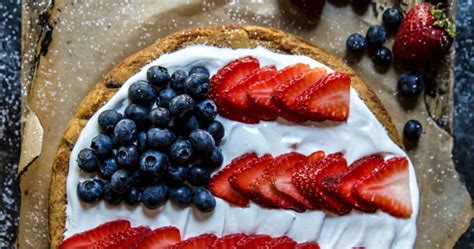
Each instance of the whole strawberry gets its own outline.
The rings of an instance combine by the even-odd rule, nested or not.
[[[435,7],[429,3],[420,3],[412,8],[407,14],[396,36],[393,48],[393,52],[396,58],[407,61],[418,62],[424,62],[441,58],[446,52],[452,44],[455,33],[455,26],[446,16],[442,10]]]

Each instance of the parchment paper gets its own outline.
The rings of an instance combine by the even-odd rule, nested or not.
[[[451,161],[452,139],[450,134],[452,107],[452,55],[436,67],[436,83],[445,94],[408,101],[400,99],[396,94],[396,78],[403,68],[396,66],[386,69],[376,68],[368,55],[358,58],[352,57],[345,52],[345,39],[350,33],[357,32],[364,34],[370,24],[379,24],[383,6],[392,5],[390,1],[377,1],[375,8],[353,10],[346,0],[331,1],[326,4],[321,19],[314,17],[307,18],[289,6],[285,0],[274,1],[252,0],[212,0],[202,1],[190,0],[168,1],[140,0],[132,1],[86,1],[56,0],[53,4],[46,1],[23,1],[23,63],[22,76],[26,103],[23,130],[22,158],[19,172],[22,192],[20,223],[18,242],[20,248],[48,248],[48,196],[51,167],[58,143],[66,125],[80,102],[96,82],[117,63],[126,57],[166,35],[182,29],[218,24],[237,23],[274,27],[305,38],[342,58],[356,70],[373,88],[392,116],[399,131],[407,120],[414,118],[422,123],[425,131],[417,146],[412,146],[409,152],[416,168],[421,194],[421,211],[418,222],[417,248],[451,248],[466,227],[471,217],[471,200]],[[386,46],[391,47],[392,38]]]

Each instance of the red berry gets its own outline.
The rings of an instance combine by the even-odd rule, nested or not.
[[[180,231],[175,227],[168,226],[170,227],[164,227],[156,229],[151,232],[149,236],[144,239],[137,248],[140,249],[164,249],[172,245],[179,243],[181,240]]]

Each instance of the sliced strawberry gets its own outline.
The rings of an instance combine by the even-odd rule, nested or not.
[[[209,248],[216,249],[233,249],[235,245],[236,246],[238,242],[247,238],[249,236],[247,235],[242,233],[238,233],[236,234],[232,234],[224,236],[216,240],[212,246],[212,247]]]
[[[353,194],[353,188],[356,183],[360,180],[362,180],[373,173],[384,161],[383,157],[379,155],[370,155],[372,156],[367,156],[356,161],[349,166],[349,171],[341,177],[337,183],[337,186],[335,190],[336,194],[337,194],[354,207],[362,211],[369,212],[373,212],[377,209],[375,206],[359,198]]]
[[[245,167],[241,170],[231,175],[229,179],[231,186],[242,194],[256,203],[265,207],[276,207],[270,202],[269,202],[257,195],[256,195],[252,184],[261,176],[263,175],[267,166],[271,164],[273,160],[273,158],[270,154],[266,154],[261,157],[257,159],[251,161],[247,163]]]
[[[325,154],[323,151],[318,151],[314,152],[307,157],[308,163],[313,163],[318,161],[323,158],[324,158]]]
[[[115,220],[117,221],[108,222],[98,226],[90,230],[80,233],[74,235],[63,241],[59,247],[60,249],[79,248],[89,247],[94,243],[103,239],[112,234],[118,233],[127,230],[131,228],[130,222],[126,220]]]
[[[281,236],[283,237],[279,237],[273,238],[269,241],[266,243],[265,247],[261,248],[270,249],[293,249],[297,243],[292,239],[286,236]]]
[[[137,241],[141,241],[151,233],[151,229],[143,226],[132,228],[112,234],[98,241],[91,245],[91,248],[104,249],[130,249]]]
[[[235,84],[244,78],[257,68],[259,68],[259,64],[258,60],[250,56],[246,56],[235,60],[229,63],[222,68],[210,78],[211,86],[209,96],[215,101],[218,108],[219,114],[227,118],[246,123],[258,123],[258,120],[250,114],[239,110],[230,106],[226,106],[224,100],[226,91]]]
[[[201,234],[203,235],[196,236],[180,242],[172,246],[168,247],[168,249],[193,249],[210,248],[217,239],[217,236],[216,236],[212,234]]]
[[[295,248],[296,249],[320,249],[319,245],[315,242],[304,242],[306,243],[301,243],[296,245]]]
[[[265,80],[273,76],[277,73],[276,67],[272,65],[273,66],[266,66],[261,68],[257,68],[244,78],[227,89],[225,93],[225,102],[229,105],[235,108],[245,110],[249,110],[250,106],[250,102],[247,95],[247,91],[250,86],[260,81]]]
[[[251,235],[244,239],[239,241],[235,247],[233,248],[238,249],[256,249],[260,247],[265,245],[266,243],[272,239],[270,236],[266,235]]]
[[[351,210],[350,206],[342,200],[325,191],[324,187],[321,185],[321,181],[326,177],[346,172],[348,170],[347,165],[342,153],[335,153],[327,156],[315,163],[311,163],[306,165],[302,168],[294,172],[292,179],[293,183],[306,198],[319,202],[327,210],[340,215],[347,213]]]
[[[333,72],[323,77],[318,84],[311,87],[298,96],[296,100],[296,104],[302,114],[311,119],[325,119],[337,121],[346,121],[348,117],[349,113],[350,83],[350,79],[349,75],[339,72]]]
[[[305,72],[304,74],[287,82],[283,82],[276,86],[272,94],[273,99],[279,104],[291,110],[298,111],[296,104],[296,98],[300,95],[306,90],[315,85],[319,83],[319,82],[327,73],[325,69],[321,67],[315,68]]]
[[[294,64],[286,67],[278,71],[277,74],[267,80],[256,83],[249,87],[247,94],[250,100],[257,106],[264,110],[276,112],[283,118],[288,120],[288,121],[301,123],[307,120],[302,116],[297,113],[284,108],[279,107],[272,98],[272,94],[275,87],[283,82],[287,82],[300,75],[306,71],[309,70],[309,66],[306,64]]]
[[[386,161],[375,171],[368,177],[356,183],[354,187],[354,193],[364,200],[375,205],[382,210],[396,217],[409,218],[412,213],[412,207],[409,182],[408,160],[403,157],[397,157]]]
[[[137,248],[142,249],[163,249],[169,246],[179,243],[181,240],[180,231],[176,227],[168,226],[169,227],[164,227],[156,229],[151,232],[149,236],[144,239]]]
[[[223,169],[213,176],[209,184],[209,189],[213,194],[214,196],[219,197],[223,199],[232,204],[243,207],[249,207],[249,200],[243,195],[237,191],[230,185],[229,180],[230,176],[237,172],[241,170],[245,167],[247,163],[258,158],[255,153],[249,153],[234,159]]]

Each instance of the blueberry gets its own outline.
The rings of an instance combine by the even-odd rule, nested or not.
[[[103,160],[100,165],[98,171],[99,176],[103,179],[108,180],[110,180],[111,177],[113,173],[114,173],[119,169],[117,161],[113,156]]]
[[[92,139],[90,147],[95,151],[98,156],[106,156],[111,154],[112,152],[113,147],[114,143],[111,137],[105,134],[100,134],[98,135]]]
[[[179,163],[184,163],[188,161],[191,157],[193,153],[193,150],[191,142],[187,140],[182,139],[178,139],[171,145],[170,150],[170,156],[173,161]]]
[[[389,48],[383,47],[379,47],[376,52],[375,59],[376,62],[381,64],[386,65],[390,63],[392,59],[392,53]]]
[[[368,45],[374,47],[378,47],[382,45],[386,40],[386,32],[384,28],[382,26],[378,25],[373,25],[367,30],[366,37]]]
[[[168,198],[169,193],[169,189],[167,185],[162,183],[157,185],[156,185],[145,188],[141,196],[143,205],[147,208],[150,209],[155,209],[165,204],[165,203]]]
[[[189,138],[192,144],[194,149],[198,152],[200,152],[204,154],[208,154],[211,153],[215,145],[215,142],[213,138],[207,131],[201,129],[197,129],[190,133]]]
[[[208,126],[206,130],[214,139],[216,143],[216,145],[220,143],[225,134],[225,130],[223,125],[218,121],[212,121]]]
[[[185,84],[184,84],[188,76],[186,72],[182,70],[176,70],[171,76],[170,82],[170,86],[176,91],[181,93],[184,92],[185,88]]]
[[[136,141],[137,133],[137,129],[136,125],[133,120],[127,119],[122,119],[122,120],[118,122],[114,129],[114,136],[117,143],[122,144],[127,144],[132,143],[135,139]]]
[[[139,154],[138,150],[136,146],[132,144],[128,145],[124,145],[119,147],[117,153],[117,161],[120,166],[128,169],[132,169],[133,168],[137,165]]]
[[[98,117],[98,123],[102,131],[110,134],[113,133],[114,128],[117,123],[122,119],[123,119],[123,115],[114,110],[107,110],[102,112],[101,112]]]
[[[416,120],[409,120],[405,125],[403,130],[404,136],[406,139],[411,140],[415,140],[419,139],[421,135],[423,130],[422,126],[420,122]]]
[[[352,0],[352,4],[355,6],[367,6],[370,2],[370,0]]]
[[[182,94],[177,96],[172,99],[169,105],[169,109],[170,113],[179,117],[183,117],[190,113],[194,108],[195,103],[193,98],[190,96],[186,94]]]
[[[111,176],[111,180],[110,181],[113,191],[119,194],[127,193],[131,186],[132,180],[132,178],[130,174],[127,170],[123,169],[119,169]]]
[[[137,135],[137,147],[139,151],[144,151],[146,150],[147,142],[147,135],[145,131],[139,131]]]
[[[177,133],[181,134],[181,135],[186,137],[193,131],[199,128],[199,122],[197,118],[193,115],[191,115],[189,116],[184,118],[178,119],[177,118],[175,124],[174,128],[175,128]]]
[[[402,11],[397,7],[392,7],[387,9],[383,12],[382,19],[384,24],[388,27],[397,27],[402,23],[404,16]]]
[[[146,106],[150,106],[153,104],[157,97],[157,92],[155,88],[146,82],[144,81],[140,81],[134,83],[130,85],[128,92],[128,96],[131,101],[131,102],[139,104]]]
[[[191,185],[196,186],[201,186],[206,184],[209,182],[211,173],[207,168],[197,165],[193,165],[193,166],[189,168],[188,175],[188,181]]]
[[[132,184],[133,186],[138,187],[142,187],[146,185],[149,181],[146,181],[149,179],[144,179],[144,178],[141,173],[140,168],[136,169],[131,172]]]
[[[210,83],[209,78],[207,75],[199,73],[195,73],[189,75],[185,82],[185,92],[193,97],[193,98],[198,99],[202,99],[207,98],[209,91],[210,87]]]
[[[149,113],[149,108],[146,107],[138,104],[133,104],[128,105],[124,113],[126,118],[130,119],[130,120],[134,121],[138,128],[144,129],[145,128],[149,126],[149,121],[148,117]]]
[[[156,127],[163,128],[167,127],[171,119],[171,115],[168,109],[162,108],[163,107],[159,107],[151,110],[151,111],[149,114],[149,119],[152,125]]]
[[[159,92],[156,102],[156,105],[159,107],[169,108],[169,104],[173,98],[177,96],[177,94],[172,88],[168,87],[164,88]]]
[[[197,73],[205,74],[208,78],[210,75],[209,71],[206,67],[202,66],[195,66],[189,71],[189,75]]]
[[[167,155],[161,152],[152,150],[148,150],[141,154],[139,161],[140,170],[140,174],[146,178],[151,179],[158,178],[166,174],[167,170],[170,165],[169,159]]]
[[[102,198],[104,193],[104,186],[102,182],[100,180],[96,179],[90,179],[92,180],[87,180],[79,183],[77,187],[77,191],[79,198],[83,201],[87,203],[92,203]]]
[[[196,188],[193,194],[192,202],[195,208],[196,207],[199,211],[204,212],[210,212],[214,209],[216,205],[216,201],[214,197],[207,189],[203,188]]]
[[[150,147],[156,149],[164,150],[168,148],[176,139],[176,135],[169,130],[168,129],[152,128],[148,130],[147,135],[147,142]]]
[[[189,168],[187,166],[181,165],[175,165],[177,166],[172,166],[168,168],[166,179],[172,183],[181,183],[187,180]]]
[[[185,185],[180,185],[182,186],[175,187],[170,190],[170,192],[169,197],[171,201],[177,205],[182,207],[186,207],[190,205],[192,201],[193,193],[192,189],[189,186]]]
[[[359,52],[364,50],[367,46],[367,40],[362,35],[355,33],[349,36],[346,41],[346,45],[348,49],[349,50],[353,52]]]
[[[120,204],[123,199],[123,197],[119,194],[115,192],[114,192],[110,181],[104,185],[104,194],[103,198],[106,202],[107,203],[114,206]]]
[[[147,71],[147,79],[152,85],[161,87],[164,86],[169,83],[170,79],[170,76],[166,68],[161,66],[151,66]]]
[[[207,124],[213,121],[217,115],[217,107],[214,101],[210,99],[206,99],[196,104],[194,111],[195,115],[202,124]]]
[[[78,154],[76,161],[78,165],[78,167],[86,172],[91,173],[92,173],[98,170],[99,165],[99,161],[94,151],[95,150],[93,150],[89,148],[86,148],[81,150]]]
[[[141,193],[139,189],[135,187],[131,187],[129,191],[128,190],[127,198],[124,200],[130,205],[134,205],[138,204],[141,200]]]
[[[424,81],[422,76],[416,73],[408,72],[410,73],[405,73],[401,75],[398,81],[397,86],[399,92],[403,95],[408,97],[412,97],[417,96],[423,91],[424,85]]]
[[[203,161],[203,165],[211,169],[215,169],[220,167],[222,165],[223,161],[223,155],[221,149],[215,146],[210,155],[202,159]]]

